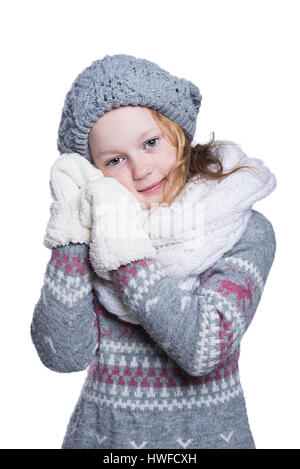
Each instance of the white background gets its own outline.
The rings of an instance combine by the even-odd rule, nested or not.
[[[64,98],[76,76],[94,60],[109,54],[124,53],[151,60],[173,74],[190,80],[199,86],[203,98],[195,140],[202,143],[206,142],[214,130],[217,139],[227,138],[238,142],[249,156],[261,158],[276,175],[278,186],[268,198],[254,206],[272,222],[277,238],[277,253],[257,313],[242,342],[240,365],[240,373],[247,404],[250,424],[258,448],[300,448],[299,421],[299,335],[300,323],[299,292],[299,108],[299,2],[290,0],[208,1],[191,0],[107,1],[98,0],[20,1],[0,2],[1,68],[1,274],[0,357],[1,361],[0,444],[1,448],[60,448],[67,424],[81,389],[86,372],[63,374],[53,372],[42,365],[31,341],[30,327],[34,306],[38,300],[50,252],[42,243],[50,207],[49,169],[59,155],[56,146],[57,131]]]

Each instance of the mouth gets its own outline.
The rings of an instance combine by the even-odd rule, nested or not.
[[[148,194],[159,190],[163,185],[165,181],[165,178],[163,179],[157,183],[153,184],[150,186],[149,186],[143,190],[138,191],[139,193],[143,193]]]

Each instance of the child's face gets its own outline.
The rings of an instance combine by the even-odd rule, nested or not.
[[[114,178],[134,194],[138,201],[148,208],[151,208],[151,204],[159,204],[162,200],[163,190],[166,185],[165,179],[177,161],[177,147],[172,146],[164,136],[150,112],[146,107],[136,106],[123,106],[107,112],[99,118],[92,128],[89,135],[89,149],[96,167],[102,171],[104,176]],[[142,190],[162,181],[160,186],[147,191]]]

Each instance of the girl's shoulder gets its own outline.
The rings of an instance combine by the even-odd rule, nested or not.
[[[256,210],[252,209],[251,211],[252,215],[248,223],[245,233],[245,237],[252,240],[254,242],[260,242],[263,240],[267,242],[273,246],[276,246],[276,239],[275,232],[273,226],[271,222],[265,215],[260,212]]]
[[[252,269],[260,271],[263,277],[267,276],[274,259],[276,250],[276,238],[273,226],[270,220],[262,213],[252,209],[251,212],[252,213],[244,233],[236,244],[229,253],[224,256],[235,257],[240,259],[249,266],[253,266]]]

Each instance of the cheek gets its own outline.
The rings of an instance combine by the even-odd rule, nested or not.
[[[133,192],[132,184],[130,178],[125,174],[118,174],[114,175],[111,171],[103,171],[104,176],[109,177],[116,179],[119,183],[126,187],[130,192]]]
[[[163,160],[162,170],[166,175],[173,169],[176,163],[177,159],[177,149],[173,147],[171,148],[173,149],[168,149],[168,152],[166,152],[165,157]]]

